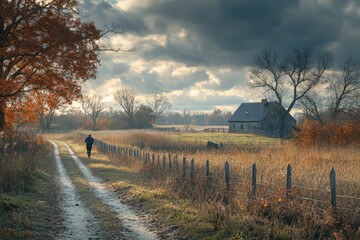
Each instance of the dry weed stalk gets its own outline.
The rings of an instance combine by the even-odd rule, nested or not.
[[[286,226],[298,228],[298,234],[309,239],[339,237],[351,238],[359,233],[360,222],[358,216],[360,210],[353,210],[359,207],[360,185],[360,149],[352,147],[315,147],[306,149],[300,148],[290,143],[282,146],[255,147],[247,146],[241,149],[237,148],[212,151],[205,150],[168,152],[162,151],[150,151],[150,145],[143,142],[151,142],[152,136],[145,134],[140,145],[141,135],[136,135],[135,140],[131,140],[131,134],[124,137],[120,135],[107,143],[121,146],[123,142],[128,146],[137,143],[143,154],[148,153],[152,157],[145,162],[143,158],[140,165],[136,164],[139,171],[144,177],[162,187],[177,193],[184,198],[191,199],[201,207],[207,214],[214,226],[214,230],[219,229],[229,216],[249,214],[263,217],[272,223],[272,231]],[[345,197],[339,199],[339,209],[335,211],[329,207],[329,172],[332,167],[336,168],[338,185],[338,194]],[[293,188],[286,196],[286,167],[291,164],[293,171]],[[252,196],[251,182],[252,166],[255,162],[257,166],[257,185],[256,196]],[[225,188],[224,165],[227,160],[230,166],[230,191]],[[116,163],[131,166],[131,162],[139,160],[114,155],[112,159],[121,159]],[[205,161],[210,160],[210,176],[205,175]],[[191,178],[189,168],[191,159],[194,159],[194,171]],[[182,160],[185,155],[187,161],[186,172],[182,171]],[[156,135],[157,140],[160,145],[162,137]],[[179,166],[177,168],[174,161],[177,157]],[[168,159],[169,153],[172,160],[171,166]],[[178,149],[182,149],[185,144],[181,143]],[[106,137],[102,140],[107,142]]]
[[[41,137],[28,132],[14,133],[16,132],[6,132],[0,139],[0,192],[18,192],[24,191],[24,188],[38,166],[38,160],[40,155],[42,154],[44,141]]]

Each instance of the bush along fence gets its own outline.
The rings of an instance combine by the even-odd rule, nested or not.
[[[330,208],[335,211],[342,210],[350,210],[353,215],[360,215],[360,197],[356,196],[337,195],[336,173],[334,168],[330,169],[328,187],[327,189],[300,187],[294,186],[292,168],[290,163],[284,171],[285,179],[283,186],[273,183],[264,181],[260,182],[257,176],[257,166],[255,162],[251,167],[251,176],[240,176],[237,172],[232,172],[230,164],[226,161],[223,168],[218,167],[211,169],[210,163],[207,159],[203,166],[195,165],[195,159],[189,159],[185,156],[180,157],[176,154],[148,152],[144,150],[134,148],[120,147],[108,144],[99,140],[95,140],[95,145],[99,151],[113,156],[112,158],[125,164],[137,162],[143,164],[142,173],[150,180],[154,180],[167,183],[173,189],[182,196],[202,202],[221,202],[226,205],[231,205],[239,210],[254,208],[265,208],[271,205],[282,206],[288,208],[292,206],[296,202],[312,202],[316,209],[322,211]],[[322,192],[315,198],[313,192]],[[341,206],[337,203],[341,199]]]

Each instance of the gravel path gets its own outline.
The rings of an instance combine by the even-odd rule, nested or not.
[[[75,162],[78,166],[84,177],[88,182],[96,196],[114,212],[115,212],[125,228],[124,235],[126,238],[130,239],[149,240],[158,239],[155,233],[149,230],[139,217],[135,213],[129,206],[122,203],[117,194],[113,192],[108,190],[104,185],[103,180],[98,177],[94,176],[91,171],[87,168],[75,154],[71,148],[65,143],[63,143],[66,147],[71,156]]]
[[[58,237],[58,239],[102,239],[100,226],[94,217],[81,200],[63,165],[60,157],[58,145],[54,142],[50,142],[54,145],[54,153],[56,162],[60,188],[61,204],[60,208],[63,209],[64,221],[64,226],[65,230]],[[121,229],[125,229],[121,233],[123,237],[120,239],[129,240],[152,240],[159,239],[156,233],[150,230],[139,216],[137,216],[133,209],[129,206],[121,202],[121,200],[117,194],[107,189],[103,180],[100,178],[93,175],[89,168],[87,168],[66,143],[62,142],[78,167],[84,178],[88,183],[93,194],[97,198],[115,214],[122,224]]]
[[[63,220],[62,224],[64,229],[58,234],[57,239],[99,239],[100,229],[99,225],[94,217],[81,200],[79,195],[69,177],[60,157],[58,145],[54,142],[50,142],[54,145],[54,154],[56,163],[57,171],[57,183],[59,186],[60,191],[59,196],[61,200],[59,206],[62,212],[63,216]]]

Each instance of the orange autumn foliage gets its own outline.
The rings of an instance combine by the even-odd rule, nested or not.
[[[67,98],[69,92],[75,97],[79,96],[81,83],[96,76],[96,71],[99,64],[98,55],[99,48],[98,44],[101,34],[93,22],[82,22],[77,8],[78,0],[55,0],[51,1],[17,0],[12,1],[0,0],[0,126],[0,131],[4,126],[5,120],[10,112],[5,110],[14,98],[26,98],[35,91],[41,91],[46,90],[52,94]]]
[[[9,105],[5,110],[5,112],[7,115],[6,124],[8,128],[12,129],[16,129],[24,125],[25,124],[30,124],[34,125],[37,122],[39,109],[35,99],[30,96],[25,97],[21,98],[15,98]]]
[[[293,143],[299,146],[307,148],[313,146],[340,146],[344,147],[347,146],[360,145],[360,123],[356,121],[348,122],[332,122],[322,125],[317,122],[312,122],[306,119],[304,122],[300,132],[294,134]]]

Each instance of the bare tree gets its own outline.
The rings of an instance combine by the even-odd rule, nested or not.
[[[81,101],[82,105],[82,109],[84,110],[86,116],[89,116],[93,123],[92,129],[95,130],[97,129],[97,122],[103,113],[104,113],[105,107],[104,103],[102,101],[101,97],[97,95],[96,95],[92,97],[86,96],[84,96]]]
[[[326,86],[326,90],[325,94],[320,94],[317,92],[308,92],[305,97],[306,101],[301,102],[303,108],[310,119],[317,120],[322,124],[328,121],[338,120],[345,115],[353,115],[355,109],[358,107],[360,91],[360,62],[355,60],[350,56],[340,67],[340,71],[335,72],[327,79]]]
[[[303,110],[303,114],[302,115],[306,118],[314,121],[318,121],[320,124],[324,124],[326,120],[327,116],[326,115],[326,111],[327,105],[325,97],[313,90],[311,90],[299,101],[300,105]]]
[[[157,119],[165,114],[167,110],[169,110],[171,106],[170,100],[168,96],[167,96],[163,93],[159,92],[155,92],[153,95],[153,97],[149,102],[149,104],[153,111],[154,121],[155,123]]]
[[[183,109],[183,113],[182,114],[184,125],[184,129],[185,131],[189,131],[191,126],[192,120],[192,114],[190,109]]]
[[[331,79],[329,83],[330,103],[331,120],[336,120],[339,116],[340,113],[350,112],[357,97],[360,92],[360,62],[355,60],[350,56],[341,67],[342,71],[341,73],[337,74],[337,76]]]
[[[115,93],[114,97],[117,102],[122,108],[124,112],[125,113],[120,115],[120,118],[128,123],[129,127],[134,127],[134,116],[137,110],[138,104],[137,98],[136,100],[137,95],[136,91],[132,89],[122,89],[124,90],[120,90]]]
[[[276,99],[285,109],[285,111],[279,111],[279,137],[284,139],[284,130],[286,117],[293,108],[295,104],[307,94],[310,90],[315,88],[320,83],[324,76],[325,71],[329,68],[333,58],[329,52],[322,55],[314,62],[314,58],[309,50],[294,50],[292,54],[284,57],[275,52],[265,51],[255,59],[255,64],[251,70],[251,76],[250,85],[252,88],[261,89],[265,93]]]

